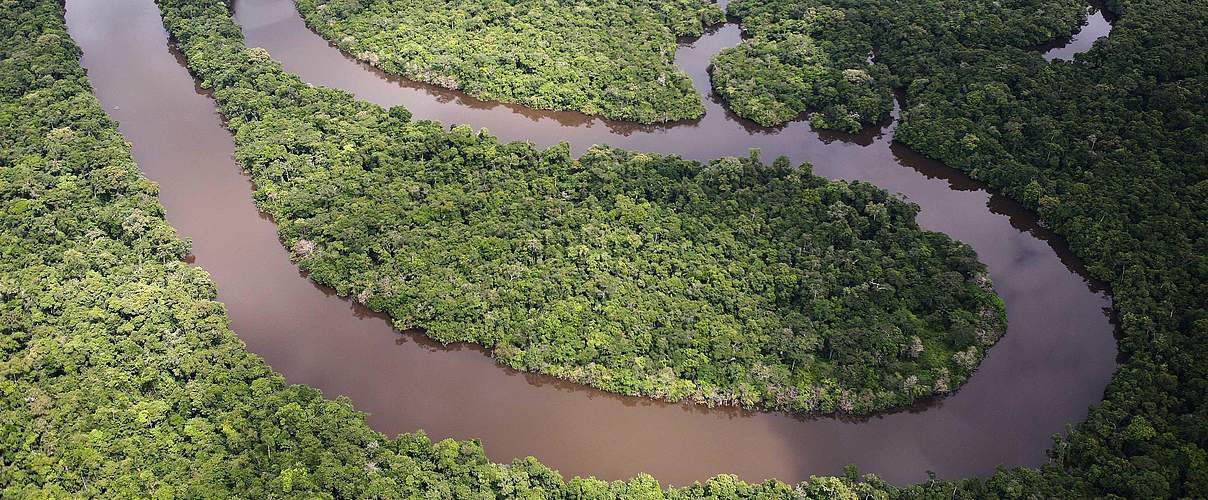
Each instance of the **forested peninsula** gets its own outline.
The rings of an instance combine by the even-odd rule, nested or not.
[[[713,88],[737,114],[768,126],[790,121],[807,112],[815,128],[855,131],[886,118],[892,108],[892,89],[933,71],[959,71],[964,67],[919,67],[921,60],[962,46],[988,50],[1034,47],[1070,33],[1070,28],[1085,17],[1085,0],[1002,2],[872,0],[859,2],[831,1],[736,0],[728,5],[727,13],[738,20],[751,38],[716,55],[711,70]]]
[[[213,9],[200,16],[167,11],[167,24],[203,85],[214,89],[219,108],[236,134],[236,156],[255,181],[257,203],[276,219],[282,239],[311,278],[390,316],[400,330],[419,328],[440,342],[475,342],[487,348],[501,362],[518,369],[543,373],[619,393],[706,404],[825,413],[866,414],[949,392],[966,379],[1005,329],[1005,313],[972,249],[941,234],[921,230],[914,221],[918,209],[869,184],[831,182],[781,161],[766,165],[756,157],[720,159],[706,164],[597,146],[576,160],[565,145],[539,152],[527,143],[502,144],[486,133],[410,119],[405,109],[383,109],[338,90],[311,87],[284,71],[260,49],[245,49],[225,10]]]
[[[696,0],[659,0],[576,2],[477,0],[301,0],[296,3],[308,25],[348,53],[391,74],[460,91],[482,99],[520,104],[540,109],[577,111],[591,115],[646,124],[698,118],[704,109],[689,77],[673,65],[678,36],[699,36],[706,27],[720,23],[724,16],[718,4]]]
[[[728,13],[743,19],[743,29],[751,37],[734,47],[723,49],[711,62],[710,75],[713,88],[736,114],[764,126],[778,125],[795,119],[808,112],[811,125],[819,129],[835,129],[853,133],[887,118],[892,110],[894,81],[885,66],[872,61],[873,49],[871,32],[876,28],[850,19],[844,10],[823,6],[806,8],[798,2],[791,7],[794,17],[759,11],[754,2],[736,2],[729,6]]]

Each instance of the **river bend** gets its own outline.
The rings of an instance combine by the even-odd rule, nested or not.
[[[892,123],[859,135],[817,133],[802,121],[767,130],[729,115],[715,99],[705,98],[706,116],[693,122],[653,127],[610,122],[573,113],[544,112],[476,100],[457,93],[390,78],[349,59],[306,28],[289,0],[237,0],[236,11],[250,46],[260,46],[309,83],[339,87],[380,105],[407,105],[417,118],[486,127],[504,140],[528,140],[545,147],[566,140],[580,153],[593,143],[707,159],[761,149],[766,160],[779,155],[814,163],[814,172],[830,178],[867,180],[921,205],[920,224],[974,246],[1007,306],[1010,328],[973,377],[956,394],[920,408],[863,420],[805,419],[782,413],[755,413],[726,408],[713,409],[618,396],[549,378],[505,369],[474,347],[435,345],[421,336],[393,331],[385,319],[334,295],[301,275],[278,240],[275,225],[252,205],[250,180],[234,165],[232,140],[207,94],[199,89],[171,48],[152,0],[67,0],[67,21],[96,94],[129,141],[141,170],[158,183],[169,222],[193,242],[194,263],[211,272],[238,335],[288,381],[317,387],[330,397],[347,396],[377,430],[390,434],[423,429],[434,438],[480,438],[490,459],[503,462],[531,454],[564,474],[617,479],[648,471],[666,484],[685,484],[721,473],[735,473],[748,482],[774,477],[793,483],[814,474],[836,474],[848,463],[896,483],[922,481],[930,470],[945,478],[991,474],[997,465],[1022,466],[1043,463],[1051,435],[1084,418],[1089,405],[1098,402],[1116,364],[1107,293],[1088,279],[1066,248],[1029,213],[962,174],[892,143]],[[739,41],[740,30],[731,23],[679,48],[677,62],[709,97],[706,67],[712,54]]]

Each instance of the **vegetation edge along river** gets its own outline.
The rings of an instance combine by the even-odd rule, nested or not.
[[[983,23],[952,23],[939,14],[960,5],[918,5],[924,25],[889,42],[895,50],[929,45],[943,50],[909,62],[917,71],[932,71],[932,78],[916,78],[907,85],[906,110],[894,136],[915,148],[967,172],[1038,212],[1044,222],[1066,238],[1094,275],[1111,285],[1116,295],[1115,314],[1121,321],[1121,366],[1103,401],[1068,437],[1055,443],[1050,466],[1040,468],[1041,475],[1008,488],[1014,492],[1071,496],[1204,496],[1203,370],[1205,319],[1206,234],[1205,183],[1205,66],[1206,6],[1196,2],[1118,1],[1105,5],[1117,20],[1111,34],[1071,61],[1046,62],[1029,46],[988,50],[975,43],[966,45],[952,30],[974,28]],[[1028,29],[1047,30],[1048,23],[1029,23]],[[1011,37],[1011,30],[995,30],[990,35]]]
[[[482,99],[519,103],[542,109],[564,109],[647,124],[701,116],[695,93],[681,73],[669,68],[676,35],[700,36],[703,28],[723,21],[717,4],[710,2],[641,2],[623,7],[614,3],[565,5],[536,1],[505,2],[473,0],[452,3],[417,0],[301,0],[296,4],[308,26],[345,52],[390,74],[458,90]],[[764,126],[779,125],[806,115],[815,128],[853,132],[884,121],[893,107],[893,91],[918,70],[903,63],[895,36],[915,30],[934,31],[932,11],[893,0],[862,2],[777,2],[742,0],[726,5],[728,15],[741,22],[748,39],[715,55],[710,68],[711,87],[736,114]],[[1033,47],[1069,34],[1087,14],[1084,0],[1060,0],[1043,5],[946,2],[942,9],[958,28],[944,28],[954,36],[937,44],[968,43],[985,49]],[[873,58],[879,47],[887,47],[887,60]],[[911,51],[937,49],[936,45],[920,44]],[[667,88],[676,88],[679,97],[670,98]],[[652,49],[646,46],[652,39],[661,41]]]
[[[65,32],[58,1],[14,0],[1,13],[0,106],[5,147],[0,157],[0,189],[5,207],[0,213],[0,309],[4,359],[0,364],[0,413],[4,418],[0,490],[5,498],[86,497],[348,497],[701,498],[722,495],[732,498],[802,497],[833,494],[882,496],[893,488],[870,477],[868,484],[844,478],[823,478],[793,486],[771,480],[754,486],[725,475],[691,487],[665,490],[650,476],[612,482],[578,478],[568,481],[529,457],[505,466],[488,462],[477,442],[446,440],[434,444],[420,433],[389,439],[371,430],[346,401],[325,401],[317,390],[287,383],[247,350],[228,327],[223,305],[213,301],[214,286],[205,272],[181,261],[190,248],[164,220],[155,185],[140,174],[122,137],[93,97],[78,61],[79,51]]]
[[[540,152],[527,143],[501,144],[488,134],[411,120],[405,108],[381,109],[341,91],[310,87],[280,69],[261,49],[246,50],[227,11],[190,16],[167,10],[167,26],[181,44],[191,69],[211,88],[236,137],[237,158],[255,181],[257,202],[278,221],[283,239],[312,278],[391,316],[401,330],[419,327],[441,342],[477,342],[513,368],[544,373],[618,393],[701,403],[825,413],[870,413],[949,391],[967,378],[1004,329],[1005,314],[971,248],[917,228],[914,208],[865,183],[832,183],[781,161],[766,166],[755,157],[699,163],[602,147],[571,160],[566,144]]]
[[[1202,441],[1197,441],[1196,434],[1187,432],[1197,420],[1194,412],[1200,403],[1186,390],[1197,387],[1194,377],[1187,379],[1188,389],[1172,389],[1179,377],[1171,375],[1152,378],[1146,374],[1162,374],[1161,370],[1137,370],[1153,362],[1144,360],[1132,362],[1123,375],[1123,380],[1110,393],[1113,410],[1096,410],[1095,421],[1078,432],[1096,432],[1095,436],[1075,447],[1059,446],[1056,462],[1034,475],[1023,469],[1000,475],[988,483],[963,483],[965,487],[989,485],[998,494],[1015,496],[1033,492],[1088,496],[1104,493],[1201,496],[1203,474]],[[1143,338],[1176,343],[1188,349],[1188,356],[1169,356],[1171,347],[1132,344],[1130,350],[1162,349],[1173,363],[1171,369],[1183,370],[1199,351],[1182,332],[1189,331],[1177,329],[1140,330],[1148,335]],[[1203,329],[1202,321],[1195,320],[1196,309],[1178,308],[1179,321],[1184,321],[1187,329]],[[1190,15],[1166,20],[1178,27],[1180,22],[1202,21],[1203,16]],[[1163,308],[1154,318],[1174,318],[1176,310]],[[1087,464],[1088,459],[1109,466],[1094,472]],[[940,494],[947,498],[950,484],[936,482]],[[1179,423],[1162,417],[1164,411],[1170,412],[1170,418],[1181,415]],[[1186,261],[1193,266],[1187,272],[1198,273],[1195,258]],[[1128,381],[1138,378],[1152,381],[1139,386]],[[1116,426],[1111,423],[1123,416],[1128,426]],[[1153,398],[1168,394],[1176,398],[1154,402]],[[1170,446],[1170,440],[1186,441],[1186,446]],[[1071,441],[1086,440],[1081,434],[1075,433]],[[1173,282],[1178,287],[1186,287],[1187,280]],[[1188,73],[1176,73],[1175,77],[1187,78]],[[1097,455],[1087,455],[1092,450],[1103,450]],[[1195,34],[1195,29],[1175,32]],[[1134,401],[1121,400],[1122,397],[1137,397]],[[1145,316],[1136,316],[1133,321],[1144,320]],[[1125,436],[1130,441],[1117,441]],[[1119,411],[1122,403],[1127,411]],[[1144,307],[1133,314],[1143,313]],[[1123,457],[1119,462],[1112,457]],[[1112,438],[1120,430],[1119,437]]]
[[[609,118],[649,124],[698,118],[705,112],[690,79],[673,65],[677,37],[701,35],[705,29],[721,22],[724,16],[718,4],[696,0],[671,0],[615,1],[569,4],[536,1],[492,2],[434,2],[407,0],[374,2],[307,0],[297,3],[309,25],[357,58],[393,74],[463,92],[481,99],[523,104],[538,109],[571,110]]]

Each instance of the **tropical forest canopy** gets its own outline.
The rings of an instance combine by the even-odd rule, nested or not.
[[[1065,35],[1085,17],[1085,0],[962,1],[872,0],[736,0],[728,5],[728,14],[738,19],[751,38],[722,52],[712,61],[712,85],[736,113],[764,125],[783,124],[810,110],[810,121],[815,127],[854,131],[887,117],[892,107],[892,88],[906,84],[901,80],[930,72],[958,70],[935,65],[936,54],[966,46],[989,50],[1033,47]]]
[[[800,15],[792,17],[765,17],[745,12],[745,4],[736,3],[729,6],[732,14],[745,14],[743,28],[751,37],[734,47],[724,49],[713,59],[710,71],[712,87],[736,114],[765,126],[776,125],[793,120],[810,110],[809,119],[815,128],[856,132],[866,125],[879,122],[888,117],[893,107],[892,78],[885,66],[872,61],[871,27],[849,18],[844,10],[827,7],[801,9]]]
[[[464,92],[479,98],[521,104],[539,109],[570,110],[617,119],[650,123],[696,118],[704,114],[703,106],[688,76],[673,65],[677,36],[699,36],[707,26],[722,22],[723,13],[716,4],[699,0],[562,1],[558,0],[300,0],[297,4],[308,25],[355,57],[396,75]]]
[[[871,26],[869,41],[907,99],[897,139],[991,184],[1032,208],[1069,243],[1095,277],[1111,284],[1121,328],[1122,365],[1099,406],[1055,444],[1044,467],[1001,470],[991,478],[928,482],[902,489],[857,477],[817,478],[793,487],[774,481],[752,486],[725,475],[686,489],[661,490],[649,475],[618,483],[562,478],[530,459],[504,467],[486,461],[475,442],[430,442],[419,434],[390,440],[370,431],[346,403],[323,401],[316,390],[286,385],[230,333],[208,277],[180,262],[188,248],[163,221],[154,186],[139,175],[120,136],[92,98],[56,1],[6,0],[0,12],[0,223],[0,440],[0,488],[3,497],[94,496],[397,496],[575,498],[903,497],[907,498],[1064,497],[1208,497],[1208,268],[1208,151],[1208,4],[1198,0],[1114,0],[1106,6],[1119,17],[1111,36],[1071,62],[1045,63],[1029,46],[1075,28],[1063,3],[922,0],[794,2],[797,6],[840,9],[846,18]],[[242,50],[224,3],[210,0],[165,0],[160,4],[176,37],[204,37],[187,55],[200,75],[228,61],[255,68],[278,95],[246,94],[274,102],[330,102],[330,123],[357,129],[361,110],[372,124],[382,113],[328,90],[310,94],[269,69],[264,53]],[[405,110],[391,110],[399,129],[434,130],[431,140],[491,142],[475,134],[409,122]],[[743,2],[782,20],[806,17],[786,2]],[[321,132],[309,159],[342,154],[322,139]],[[623,166],[636,155],[604,149],[596,152]],[[761,174],[777,170],[743,159],[728,161]],[[234,128],[269,117],[227,115]],[[559,150],[531,154],[556,167]],[[290,243],[298,254],[332,248],[297,244]],[[234,108],[228,95],[222,109],[262,110],[260,103]],[[677,159],[647,157],[659,165],[679,166]],[[353,115],[335,113],[342,106],[358,109]],[[224,75],[232,89],[240,75]],[[257,193],[267,207],[271,192]]]
[[[1079,1],[815,0],[740,0],[729,7],[754,32],[809,19],[825,9],[838,9],[865,32],[881,64],[904,91],[906,108],[894,139],[984,181],[1038,212],[1044,223],[1065,237],[1094,277],[1110,284],[1121,329],[1120,348],[1124,361],[1101,404],[1066,439],[1056,442],[1044,484],[1083,488],[1077,496],[1208,496],[1208,404],[1208,209],[1208,3],[1197,0],[1112,0],[1103,6],[1119,18],[1109,36],[1073,60],[1047,63],[1033,47],[1073,31],[1084,16],[1086,5]]]
[[[223,305],[214,301],[215,287],[206,273],[181,261],[190,248],[165,221],[155,185],[140,174],[125,142],[91,93],[78,59],[81,54],[66,33],[59,3],[52,0],[7,1],[0,15],[0,237],[0,498],[100,497],[105,498],[295,498],[773,498],[836,494],[869,496],[893,488],[873,478],[820,478],[794,487],[774,480],[752,486],[726,474],[690,487],[665,490],[649,475],[611,482],[578,478],[568,481],[530,457],[505,465],[488,462],[478,442],[446,440],[434,444],[420,432],[389,439],[371,430],[346,401],[327,401],[313,388],[286,385],[230,331]]]

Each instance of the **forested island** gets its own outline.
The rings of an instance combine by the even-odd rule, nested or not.
[[[296,3],[308,25],[352,55],[391,74],[460,91],[479,98],[521,104],[539,109],[566,110],[647,124],[697,118],[705,112],[688,76],[673,65],[677,36],[699,36],[706,27],[720,23],[724,16],[717,4],[695,0],[658,0],[579,2],[475,0],[442,1],[422,0],[301,0]]]
[[[812,2],[874,27],[870,43],[906,98],[898,140],[981,179],[1030,207],[1067,240],[1095,277],[1111,284],[1120,325],[1121,366],[1100,405],[1054,444],[1045,466],[1002,470],[990,478],[927,482],[900,488],[855,472],[789,485],[775,480],[753,485],[725,475],[691,487],[664,489],[649,475],[617,482],[564,478],[532,459],[493,465],[474,441],[432,442],[419,433],[390,439],[372,431],[346,401],[326,401],[314,389],[287,385],[232,334],[206,274],[181,262],[189,248],[164,221],[155,186],[139,174],[121,137],[91,94],[57,1],[9,0],[0,14],[0,266],[0,440],[0,489],[5,497],[90,496],[522,497],[535,498],[855,498],[1208,497],[1208,363],[1208,98],[1208,4],[1194,0],[1112,0],[1107,6],[1119,19],[1111,36],[1072,61],[1047,63],[1029,47],[1070,30],[1078,18],[1064,7],[1035,16],[992,15],[1000,2]],[[460,222],[462,235],[525,242],[488,231],[473,215],[542,209],[541,221],[601,204],[616,221],[595,234],[628,236],[635,210],[656,222],[699,228],[709,239],[743,229],[761,239],[718,245],[718,250],[780,247],[764,196],[829,195],[823,213],[782,202],[811,224],[835,206],[862,252],[854,262],[883,266],[893,247],[874,246],[880,233],[937,239],[911,225],[912,209],[871,186],[833,184],[751,157],[701,164],[601,148],[575,161],[562,150],[500,144],[485,134],[412,121],[404,109],[380,110],[333,90],[310,88],[280,70],[263,51],[244,49],[224,3],[205,0],[161,0],[166,24],[185,47],[190,66],[211,86],[239,140],[240,159],[258,178],[257,200],[274,214],[300,263],[368,302],[387,301],[374,267],[351,268],[416,239],[390,240],[323,217],[314,204],[328,203],[368,222],[355,206],[381,187],[373,184],[404,164],[428,185],[393,194],[430,217]],[[771,266],[792,270],[797,261],[774,255],[731,255],[713,265]],[[516,208],[472,191],[487,185],[551,202]],[[743,8],[764,9],[774,24],[806,16],[777,2],[743,3]],[[496,178],[464,166],[493,163],[505,159]],[[463,199],[492,209],[461,213]],[[970,255],[943,238],[952,259]],[[472,308],[446,307],[452,323]],[[321,259],[335,247],[354,259]],[[630,240],[614,237],[605,249],[623,248]],[[728,227],[726,216],[757,222]],[[1031,3],[1018,5],[1020,14],[1040,9]],[[769,34],[765,53],[781,48]],[[364,172],[341,172],[345,162]]]
[[[871,0],[859,2],[827,1],[737,0],[729,4],[728,14],[739,20],[751,39],[723,51],[714,59],[711,73],[713,86],[737,114],[766,126],[787,122],[807,112],[815,128],[853,131],[886,118],[892,108],[892,88],[906,86],[910,80],[938,71],[959,71],[964,66],[946,67],[934,65],[937,53],[968,47],[989,50],[1030,47],[1070,34],[1069,28],[1085,16],[1084,0],[1001,2]]]

